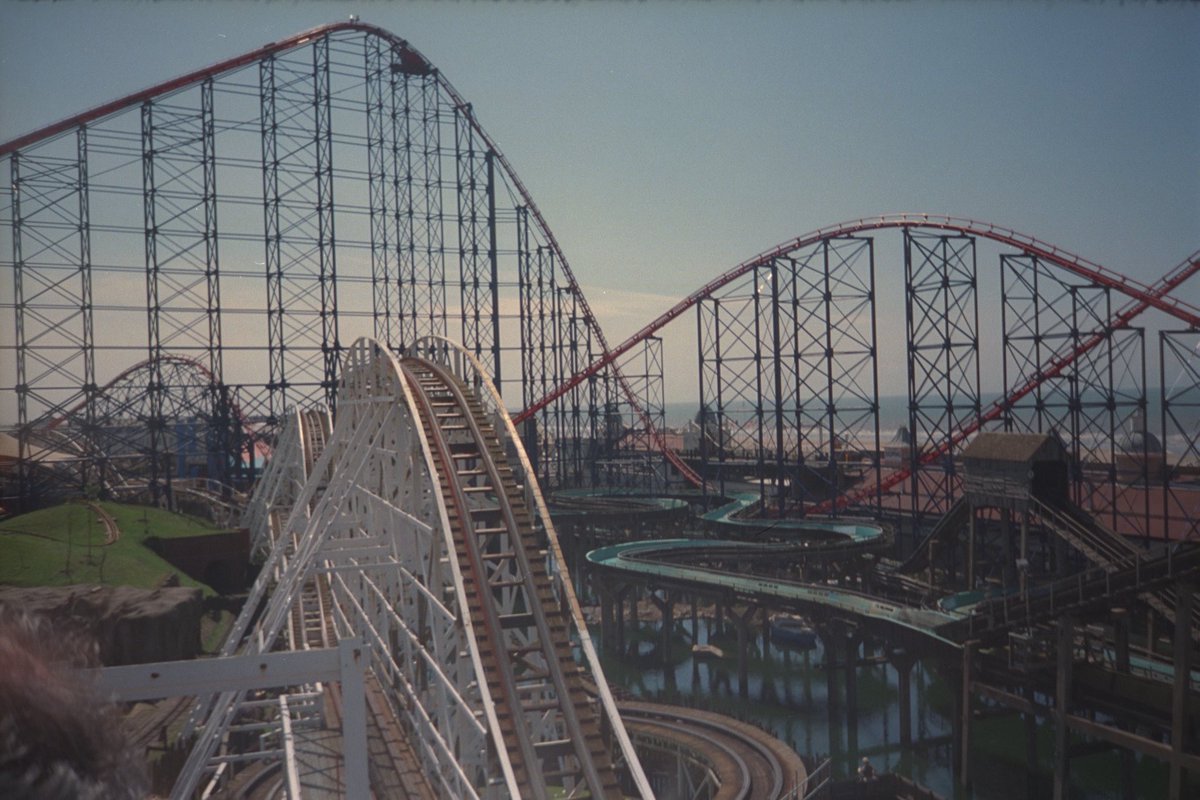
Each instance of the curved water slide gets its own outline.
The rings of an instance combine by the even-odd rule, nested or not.
[[[779,545],[767,545],[735,540],[672,539],[625,543],[599,548],[587,554],[588,562],[600,568],[635,575],[643,579],[703,589],[728,591],[742,598],[770,602],[775,607],[789,607],[806,612],[833,611],[839,616],[891,632],[893,636],[909,637],[913,636],[951,648],[960,647],[958,642],[941,634],[939,629],[961,618],[956,614],[888,602],[864,593],[829,585],[808,583],[690,563],[720,556],[770,558],[779,564],[782,557]]]
[[[829,617],[851,621],[894,641],[918,640],[941,647],[959,649],[966,640],[1001,637],[1009,631],[1047,625],[1066,613],[1106,618],[1114,603],[1139,599],[1157,609],[1167,609],[1175,602],[1172,586],[1200,574],[1200,547],[1165,547],[1149,553],[1132,549],[1083,572],[1062,577],[1024,593],[1011,592],[988,598],[977,592],[954,598],[966,602],[948,603],[946,609],[904,605],[836,585],[807,583],[754,572],[755,561],[775,566],[793,561],[804,549],[803,543],[784,545],[731,540],[672,539],[623,543],[599,548],[587,554],[588,561],[601,570],[633,576],[652,585],[672,585],[704,591],[729,593],[741,599],[808,614],[818,622]],[[1198,627],[1192,624],[1193,639]]]

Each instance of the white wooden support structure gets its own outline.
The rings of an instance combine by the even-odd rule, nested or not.
[[[228,691],[279,688],[321,681],[341,683],[343,710],[342,735],[343,773],[347,797],[368,797],[370,789],[368,774],[364,673],[366,666],[364,642],[359,637],[339,640],[337,648],[269,653],[121,666],[87,671],[99,691],[119,703]],[[288,771],[294,773],[294,765],[288,764]]]

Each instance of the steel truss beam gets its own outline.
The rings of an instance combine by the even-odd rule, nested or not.
[[[1051,354],[1064,349],[1074,349],[1090,337],[1100,335],[1104,340],[1052,379],[1043,381],[1029,396],[1011,406],[1005,420],[1006,429],[1055,433],[1062,437],[1072,459],[1071,476],[1075,501],[1109,526],[1128,535],[1150,536],[1151,524],[1149,483],[1151,466],[1158,467],[1162,454],[1147,452],[1148,439],[1143,435],[1132,449],[1134,427],[1145,433],[1146,404],[1143,332],[1139,329],[1110,330],[1107,322],[1113,315],[1110,290],[1092,286],[1052,268],[1033,255],[1001,256],[1005,394],[1011,393],[1017,383],[1040,375],[1041,365],[1049,362]]]
[[[954,432],[977,420],[980,416],[978,309],[974,237],[933,234],[904,229],[909,420],[909,429],[913,444],[910,453],[912,523],[917,530],[928,515],[941,516],[960,493],[952,442]],[[943,454],[936,464],[921,463],[920,453],[937,447]]]
[[[700,375],[700,453],[724,495],[727,472],[739,479],[751,467],[760,478],[760,503],[780,514],[791,509],[803,515],[807,502],[837,497],[846,478],[844,452],[879,452],[878,399],[875,358],[874,249],[871,239],[841,237],[825,240],[788,256],[779,256],[697,304]],[[854,467],[878,478],[878,459]]]
[[[1195,539],[1200,533],[1200,494],[1191,487],[1178,485],[1184,482],[1182,466],[1188,463],[1200,465],[1200,428],[1195,422],[1200,416],[1200,331],[1162,331],[1159,335],[1159,384],[1162,389],[1160,413],[1161,424],[1163,513],[1164,531],[1177,530],[1181,537]],[[1177,455],[1172,458],[1167,455],[1172,452]]]
[[[618,371],[625,376],[644,415],[615,402],[619,395],[612,391],[605,421],[604,441],[610,454],[601,464],[599,486],[651,493],[666,491],[668,485],[667,464],[654,442],[654,432],[665,428],[663,364],[663,343],[660,337],[647,337],[639,349],[631,351],[618,364]],[[610,421],[607,417],[608,412],[616,416]]]
[[[333,401],[339,354],[336,255],[334,217],[329,36],[315,38],[305,59],[303,49],[264,60],[259,67],[261,114],[265,262],[267,285],[269,380],[272,417],[281,418],[289,405]]]
[[[130,352],[198,359],[216,376],[215,386],[238,386],[243,405],[268,438],[289,407],[332,402],[341,335],[371,331],[401,353],[421,336],[458,330],[502,386],[545,378],[547,391],[564,378],[561,363],[588,363],[579,352],[562,353],[566,322],[555,310],[548,311],[536,364],[513,352],[521,331],[523,253],[534,254],[557,275],[542,301],[551,309],[569,308],[586,333],[570,340],[603,355],[605,339],[541,213],[468,104],[432,65],[404,41],[375,27],[348,22],[311,31],[80,115],[69,125],[0,145],[8,175],[6,220],[13,231],[13,310],[19,334],[12,385],[22,426],[61,415],[131,362]],[[158,409],[162,380],[148,380],[155,450],[164,447],[170,421]],[[33,493],[37,450],[26,434],[18,484]],[[151,480],[168,499],[173,476],[166,461],[153,461]],[[135,265],[145,280],[144,293],[131,291],[125,278]],[[631,403],[632,389],[611,369],[609,378]],[[556,430],[546,430],[542,441],[568,447]],[[542,464],[564,461],[548,444]],[[144,319],[144,338],[129,321]],[[104,289],[94,301],[91,285]]]

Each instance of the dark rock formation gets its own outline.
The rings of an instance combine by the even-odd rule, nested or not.
[[[203,609],[202,592],[196,588],[164,587],[150,590],[119,586],[76,585],[64,587],[17,588],[0,586],[0,611],[44,615],[65,633],[80,634],[95,643],[101,663],[107,666],[193,658],[200,652],[200,621]]]

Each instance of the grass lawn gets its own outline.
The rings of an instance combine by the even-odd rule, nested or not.
[[[104,526],[86,505],[73,503],[36,511],[0,522],[0,583],[22,587],[57,586],[84,583],[152,588],[172,572],[178,573],[181,585],[201,588],[207,596],[214,594],[211,588],[181,573],[143,544],[151,535],[165,538],[216,532],[216,528],[202,520],[155,508],[103,502],[101,506],[117,521],[122,535],[115,543],[106,546]]]

